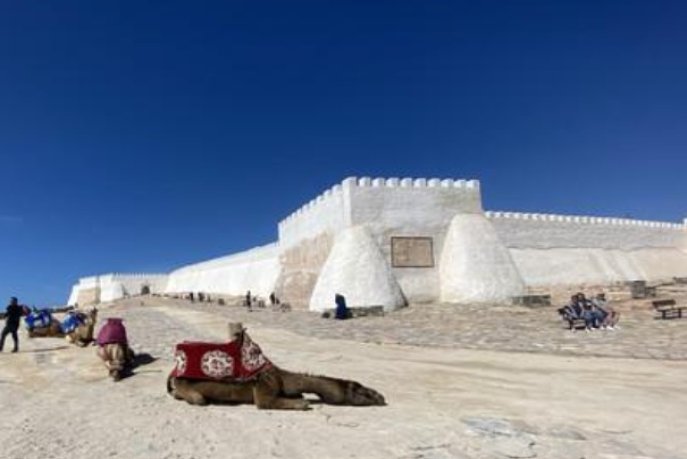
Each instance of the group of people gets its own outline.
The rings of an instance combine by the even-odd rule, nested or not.
[[[583,320],[587,331],[598,329],[608,329],[612,330],[617,327],[619,319],[619,314],[609,307],[604,293],[600,293],[591,299],[587,299],[583,293],[578,293],[570,297],[570,302],[560,309],[559,312],[564,319],[569,321],[572,330],[574,320],[579,319]]]

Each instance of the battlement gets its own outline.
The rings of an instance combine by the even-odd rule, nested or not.
[[[490,219],[530,220],[544,222],[549,222],[568,223],[586,225],[634,226],[680,230],[685,230],[687,227],[687,219],[681,223],[640,220],[622,218],[606,217],[579,216],[533,213],[505,212],[499,211],[486,211],[485,216]]]
[[[315,236],[324,232],[336,232],[345,227],[366,222],[370,213],[381,212],[381,208],[396,207],[402,204],[421,207],[432,202],[445,203],[448,196],[454,204],[452,210],[463,209],[470,211],[481,210],[480,185],[479,180],[427,178],[417,178],[349,177],[325,191],[288,216],[279,223],[279,240],[282,245],[287,246],[301,239]],[[458,201],[466,204],[461,206],[455,205]]]

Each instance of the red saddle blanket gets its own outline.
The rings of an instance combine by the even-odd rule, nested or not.
[[[120,318],[108,318],[106,322],[98,333],[96,341],[99,346],[102,346],[108,344],[128,344],[126,330]]]
[[[242,338],[227,343],[199,342],[183,342],[176,345],[175,354],[175,366],[170,375],[174,377],[203,380],[243,381],[255,378],[259,373],[272,367],[272,363],[265,357],[258,345],[253,342],[248,335],[244,333]]]

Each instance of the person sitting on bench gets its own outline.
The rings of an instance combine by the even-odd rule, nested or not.
[[[619,320],[619,314],[613,309],[609,307],[604,293],[600,293],[596,295],[596,298],[592,299],[592,303],[596,309],[596,310],[600,311],[600,317],[601,319],[600,324],[602,328],[611,329],[611,330],[615,329]]]
[[[559,314],[565,319],[570,321],[581,318],[582,311],[579,305],[577,295],[573,295],[570,299],[570,302],[558,310]]]

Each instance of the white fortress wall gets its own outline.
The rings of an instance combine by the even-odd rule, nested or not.
[[[180,268],[170,273],[165,293],[198,292],[232,295],[244,295],[249,289],[252,294],[266,297],[274,291],[276,282],[280,272],[279,257],[279,247],[277,243],[273,243],[236,254],[214,259]]]
[[[143,286],[147,285],[152,293],[160,293],[164,291],[167,281],[167,274],[143,273],[130,273],[124,274],[114,273],[106,274],[81,278],[72,288],[68,301],[68,305],[104,302],[112,301],[127,296],[139,295]]]
[[[323,233],[329,232],[334,234],[349,225],[344,209],[344,195],[341,185],[337,184],[303,206],[281,221],[278,226],[279,244],[284,251],[305,239],[313,238]]]
[[[613,218],[503,212],[486,212],[487,216],[491,221],[504,244],[509,248],[512,257],[526,284],[534,286],[541,285],[601,283],[636,280],[657,280],[687,275],[687,254],[684,250],[687,239],[687,228],[684,224]]]
[[[458,214],[482,214],[480,186],[478,180],[462,180],[431,178],[348,178],[343,183],[344,194],[349,197],[350,219],[352,225],[366,225],[371,231],[387,262],[392,266],[391,237],[431,237],[432,241],[434,267],[392,267],[393,272],[407,299],[412,302],[434,301],[438,299],[440,290],[439,279],[439,269],[442,251],[447,231],[452,219]]]

